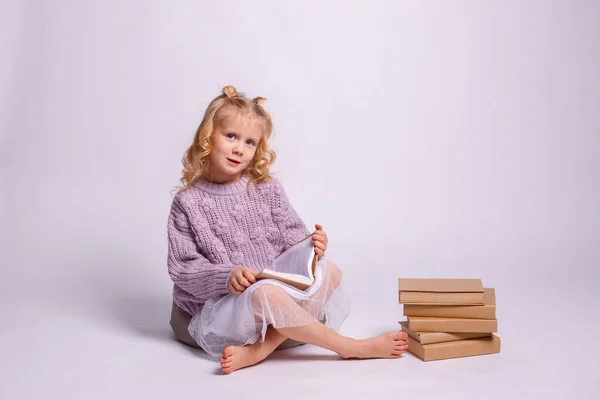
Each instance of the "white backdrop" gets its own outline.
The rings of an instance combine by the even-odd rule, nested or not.
[[[557,307],[565,303],[598,304],[591,291],[600,261],[598,242],[600,231],[600,46],[600,4],[593,1],[453,1],[204,2],[118,1],[90,2],[4,1],[0,9],[0,178],[1,292],[0,311],[7,326],[0,331],[6,339],[44,337],[48,324],[32,327],[26,313],[72,316],[72,328],[103,318],[124,325],[144,314],[141,330],[162,332],[167,327],[171,285],[166,269],[166,222],[183,155],[209,101],[228,83],[252,97],[265,96],[276,127],[272,144],[278,155],[274,170],[283,183],[293,204],[310,228],[322,223],[330,239],[329,256],[342,267],[354,300],[346,334],[372,334],[371,329],[396,329],[402,311],[397,303],[397,277],[454,277],[481,278],[485,286],[497,288],[500,337],[518,339],[524,324],[529,331],[543,331],[560,314]],[[16,394],[27,380],[5,362],[1,362]],[[585,328],[584,311],[571,310],[571,327]]]

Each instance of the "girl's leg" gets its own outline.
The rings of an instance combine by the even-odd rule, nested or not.
[[[342,274],[340,270],[333,262],[326,260],[324,272],[324,283],[315,293],[310,299],[301,301],[298,304],[311,315],[315,315],[319,309],[321,309],[329,299],[335,290],[340,284],[342,280]]]
[[[244,368],[259,363],[274,351],[288,338],[269,325],[264,342],[257,342],[251,345],[242,347],[238,346],[230,346],[224,350],[221,360],[222,369],[227,374],[239,369]],[[342,278],[341,272],[337,266],[327,260],[325,271],[327,285],[322,286],[315,294],[312,299],[301,301],[300,305],[308,314],[313,315],[316,313],[322,302],[326,302],[340,283]],[[257,318],[260,322],[263,318]],[[307,323],[312,321],[307,319]]]
[[[311,344],[331,350],[337,353],[343,358],[398,358],[407,348],[408,338],[405,332],[390,332],[364,340],[358,340],[340,335],[317,321],[301,307],[280,287],[273,285],[263,285],[253,291],[253,304],[256,312],[260,312],[262,302],[266,300],[270,305],[269,315],[275,328],[271,327],[272,331],[268,333],[264,343],[243,347],[230,346],[224,349],[221,362],[224,373],[230,373],[236,370],[256,363],[263,359],[287,338],[298,341]],[[294,318],[298,323],[293,327],[283,328],[280,324],[286,318]],[[250,351],[261,349],[260,355],[262,359]],[[255,349],[250,348],[256,345]]]
[[[364,340],[358,340],[343,336],[332,330],[319,322],[296,303],[281,287],[273,285],[263,285],[253,291],[253,301],[262,302],[262,298],[266,298],[270,307],[269,316],[275,317],[271,322],[276,330],[285,337],[301,342],[311,344],[334,351],[344,358],[397,358],[407,349],[407,336],[405,332],[390,332]],[[257,303],[256,308],[261,308]],[[283,319],[278,320],[281,315]]]
[[[254,365],[262,361],[287,339],[270,325],[267,330],[264,342],[257,342],[251,345],[242,347],[238,346],[230,346],[223,350],[223,357],[220,359],[223,372],[227,374],[239,369]]]
[[[357,358],[361,359],[370,358],[398,358],[408,348],[408,338],[406,333],[401,331],[389,332],[363,340],[358,340],[343,336],[332,330],[318,321],[310,325],[297,327],[277,329],[285,337],[295,340],[311,344],[328,349],[337,353],[343,358]]]

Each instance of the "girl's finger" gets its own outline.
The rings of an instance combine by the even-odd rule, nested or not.
[[[236,290],[241,292],[243,290],[243,286],[238,282],[236,281],[237,282],[233,282],[232,285],[234,288]]]
[[[247,281],[251,283],[255,283],[256,281],[256,279],[252,273],[253,272],[248,271],[244,271],[244,276],[247,280]]]
[[[239,284],[246,288],[250,286],[251,285],[249,281],[245,278],[243,277],[238,280]]]
[[[229,284],[231,285],[227,285],[229,286],[229,291],[234,294],[237,295],[241,294],[241,292],[233,287],[233,285]]]
[[[320,238],[314,238],[313,241],[313,243],[325,243],[324,239]]]

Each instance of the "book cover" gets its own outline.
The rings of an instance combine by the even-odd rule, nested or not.
[[[488,333],[497,332],[497,320],[485,319],[446,318],[424,317],[407,317],[408,321],[408,327],[413,331],[424,332],[473,333]]]
[[[399,299],[399,303],[404,304],[448,305],[484,305],[484,293],[483,286],[480,279],[414,279],[398,278]]]
[[[484,293],[449,293],[427,292],[399,292],[399,303],[406,305],[484,305]]]
[[[436,317],[461,318],[492,319],[496,319],[496,305],[495,290],[492,288],[484,288],[484,305],[425,305],[407,304],[403,306],[403,316],[409,316]]]
[[[483,286],[480,279],[458,279],[444,278],[440,279],[426,278],[398,278],[398,287],[399,291],[421,292],[476,292],[483,293]]]
[[[468,339],[484,337],[491,337],[493,333],[458,333],[436,332],[415,332],[410,329],[407,321],[399,321],[403,331],[406,332],[411,339],[415,340],[421,344],[426,344],[437,343]]]
[[[428,344],[421,344],[414,340],[409,340],[407,351],[424,361],[430,361],[491,354],[495,354],[500,353],[501,345],[500,337],[493,335],[491,337],[485,338],[479,338],[438,343]]]

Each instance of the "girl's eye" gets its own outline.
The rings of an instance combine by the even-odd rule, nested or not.
[[[254,141],[250,140],[249,139],[246,143],[251,146],[254,146],[255,145]]]
[[[231,134],[227,134],[226,137],[230,139],[234,138],[235,136],[234,135],[230,133]]]

